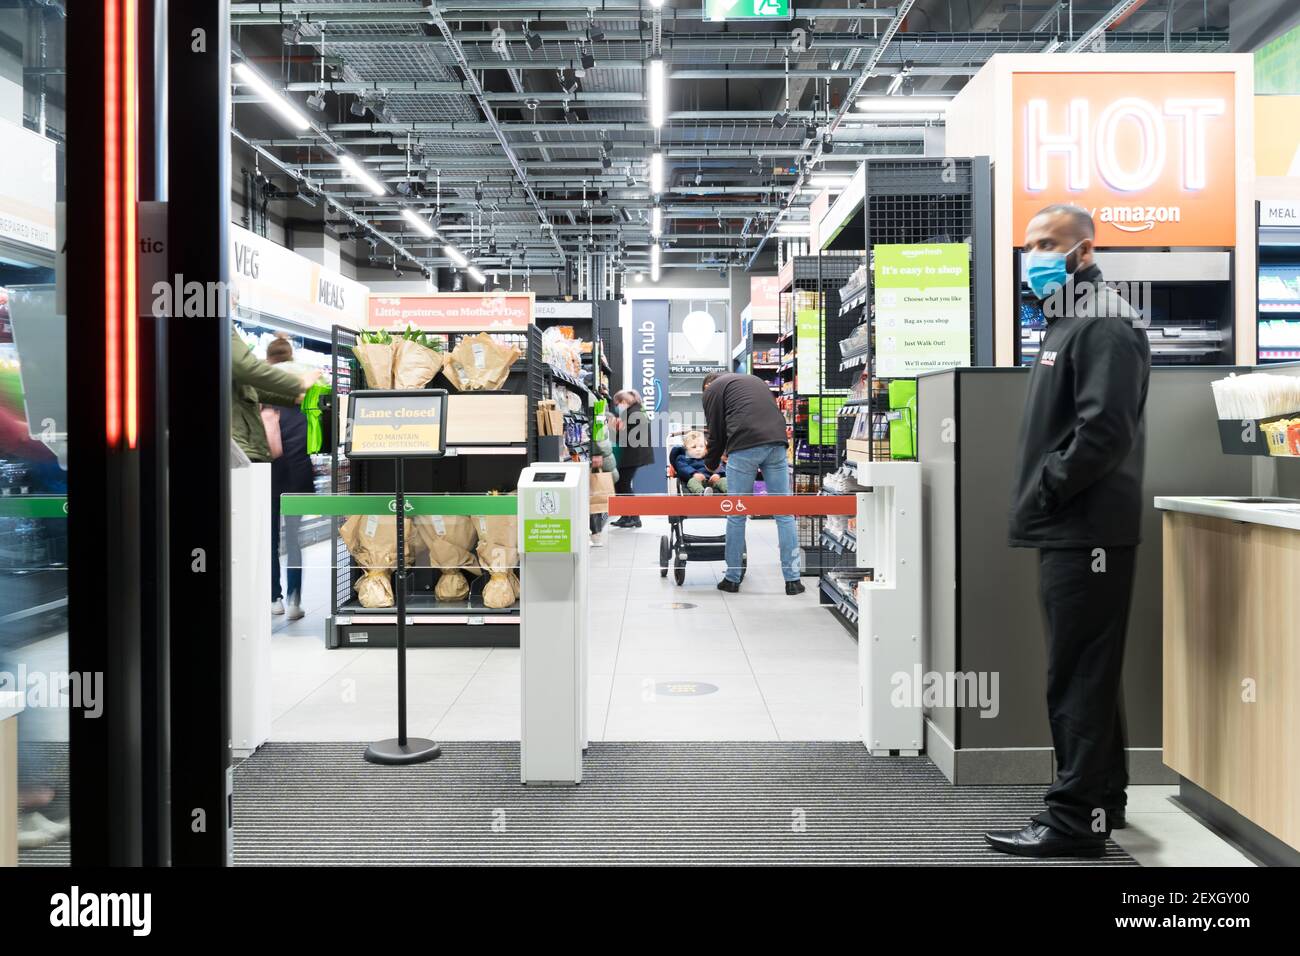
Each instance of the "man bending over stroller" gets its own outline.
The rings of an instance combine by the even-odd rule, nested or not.
[[[726,468],[725,463],[720,463],[716,471],[709,469],[705,461],[707,450],[707,439],[703,432],[694,429],[683,436],[683,451],[675,460],[674,467],[677,474],[685,483],[689,493],[699,495],[727,493]]]

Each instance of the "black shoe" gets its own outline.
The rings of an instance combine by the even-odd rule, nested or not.
[[[630,516],[623,516],[609,523],[612,527],[625,528],[633,526],[632,523],[634,519]]]
[[[1107,815],[1111,830],[1126,829],[1127,825],[1126,818],[1126,811],[1123,807],[1115,810],[1110,811]]]
[[[805,586],[799,581],[787,581],[785,584],[785,593],[792,596],[804,593],[806,590]]]
[[[1105,848],[1105,837],[1074,837],[1063,834],[1044,824],[1032,822],[1019,831],[993,831],[985,834],[985,839],[989,846],[1001,852],[1026,857],[1057,857],[1062,856],[1095,858],[1103,855]]]
[[[717,588],[719,590],[730,593],[738,593],[740,590],[740,582],[734,582],[724,578],[718,583]]]

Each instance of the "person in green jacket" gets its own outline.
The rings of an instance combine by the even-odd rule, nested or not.
[[[320,375],[319,370],[312,370],[301,375],[295,375],[257,358],[236,331],[232,329],[231,360],[233,382],[231,418],[231,437],[252,462],[271,462],[271,453],[260,411],[261,403],[294,407],[300,405],[304,393]]]

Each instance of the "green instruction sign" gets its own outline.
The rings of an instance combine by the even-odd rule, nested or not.
[[[526,519],[524,523],[524,552],[529,553],[567,553],[571,551],[571,531],[569,519],[547,518],[545,519]]]
[[[705,19],[713,21],[740,20],[791,19],[791,0],[704,0]]]
[[[878,245],[874,246],[873,287],[875,310],[876,375],[881,378],[909,378],[928,371],[970,365],[971,334],[969,245],[963,243]]]

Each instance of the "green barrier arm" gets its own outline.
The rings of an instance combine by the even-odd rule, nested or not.
[[[312,515],[339,516],[396,514],[395,496],[384,494],[329,495],[286,494],[281,496],[281,514],[286,515]],[[406,516],[431,515],[515,515],[517,511],[516,495],[441,495],[409,494],[404,496]]]
[[[67,518],[67,497],[62,495],[39,496],[25,495],[0,496],[0,517],[13,518]]]

